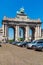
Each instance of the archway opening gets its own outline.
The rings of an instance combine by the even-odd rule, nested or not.
[[[19,31],[19,35],[22,42],[23,41],[25,40],[25,28],[24,27],[20,27]]]
[[[31,27],[33,28],[30,27],[30,37],[32,42],[35,38],[35,28]]]
[[[11,42],[15,41],[15,28],[11,27],[9,27],[8,30],[8,40],[12,41]]]

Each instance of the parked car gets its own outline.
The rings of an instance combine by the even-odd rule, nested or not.
[[[14,45],[15,45],[19,43],[21,42],[19,42],[15,41],[11,43]]]
[[[43,41],[38,41],[36,45],[34,45],[34,49],[37,50],[43,51]]]
[[[36,42],[39,40],[33,40],[32,42],[27,44],[26,47],[28,49],[33,49],[34,45],[38,44]]]
[[[29,43],[27,42],[21,42],[16,45],[18,46],[23,47],[27,46],[25,45]]]

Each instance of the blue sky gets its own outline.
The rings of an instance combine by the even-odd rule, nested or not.
[[[2,26],[1,22],[2,24],[2,20],[4,16],[11,17],[12,17],[12,18],[16,16],[16,11],[20,9],[22,7],[24,7],[25,11],[27,14],[29,18],[34,19],[40,18],[42,23],[43,21],[43,0],[0,0],[0,28]],[[43,29],[43,26],[42,27]]]

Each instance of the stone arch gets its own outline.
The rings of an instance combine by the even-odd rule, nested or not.
[[[23,38],[23,42],[25,39],[25,27],[20,26],[19,33],[20,38]]]
[[[15,27],[13,26],[8,26],[8,38],[9,36],[9,29],[11,28],[13,31],[13,39],[15,42]]]
[[[31,40],[32,42],[35,38],[35,28],[34,27],[30,27],[30,34]]]

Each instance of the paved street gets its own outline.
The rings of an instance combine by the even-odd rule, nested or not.
[[[2,47],[0,47],[0,65],[43,65],[43,52],[33,51],[35,50],[29,50],[25,48],[18,47],[10,44],[2,44]]]

